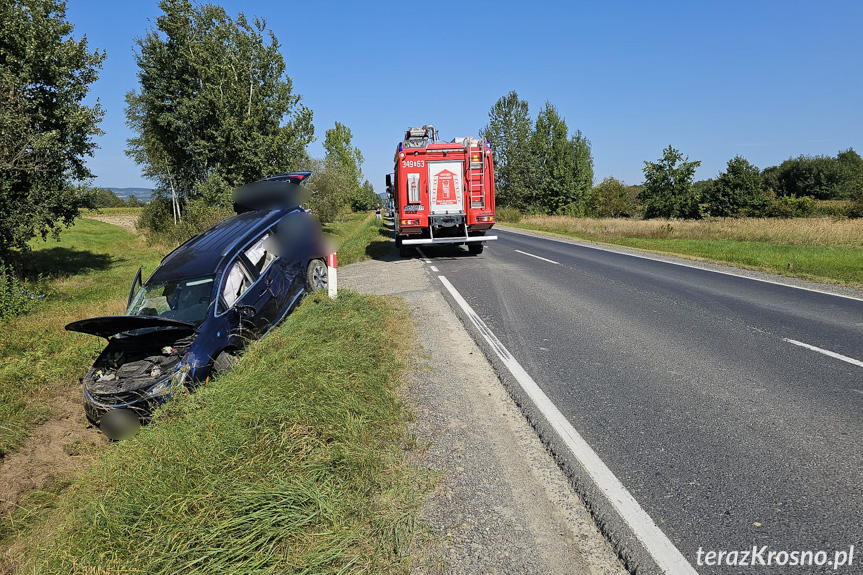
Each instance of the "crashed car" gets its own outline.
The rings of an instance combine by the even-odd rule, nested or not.
[[[238,190],[234,206],[239,215],[224,220],[170,252],[143,283],[140,268],[133,282],[125,315],[95,317],[70,323],[65,329],[105,337],[109,342],[82,380],[86,416],[109,437],[118,440],[135,433],[140,424],[148,421],[153,409],[183,386],[190,387],[205,381],[215,371],[230,369],[236,354],[248,342],[264,335],[290,313],[305,292],[327,288],[326,252],[320,225],[313,216],[298,206],[305,196],[296,190],[310,172],[279,175]]]

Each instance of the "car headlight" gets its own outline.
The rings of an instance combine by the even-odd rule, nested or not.
[[[151,397],[164,397],[169,395],[175,390],[179,389],[185,382],[191,368],[189,363],[184,363],[173,374],[162,379],[149,389],[148,394]]]

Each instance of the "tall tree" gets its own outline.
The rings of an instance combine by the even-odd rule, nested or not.
[[[326,156],[341,166],[347,173],[353,183],[352,191],[356,191],[362,186],[363,176],[361,168],[364,160],[362,153],[358,148],[352,145],[352,131],[346,126],[336,121],[334,127],[326,131],[323,145],[326,152]]]
[[[846,199],[853,199],[859,198],[863,199],[863,158],[852,148],[838,153],[837,159],[840,169],[841,181],[840,185],[839,196]]]
[[[754,215],[765,203],[767,198],[764,193],[764,182],[759,168],[738,155],[728,161],[726,171],[720,174],[710,185],[705,188],[704,199],[707,204],[710,215],[720,217],[733,217],[743,215]]]
[[[211,202],[230,202],[228,190],[243,183],[298,168],[307,159],[306,146],[313,138],[312,112],[300,103],[301,97],[293,92],[278,41],[263,19],[255,18],[250,22],[242,13],[232,20],[222,7],[209,4],[193,6],[189,0],[162,0],[159,5],[163,13],[143,39],[138,40],[139,91],[127,93],[127,123],[138,135],[128,141],[127,154],[143,167],[146,176],[156,181],[158,190],[182,198],[204,197]]]
[[[574,182],[575,168],[575,157],[572,146],[568,138],[568,129],[565,121],[550,102],[546,102],[545,106],[538,114],[535,125],[535,130],[530,141],[531,160],[530,165],[530,208],[549,214],[560,213],[570,210],[579,201],[579,192]]]
[[[511,91],[495,103],[489,113],[489,122],[481,131],[481,136],[490,142],[494,154],[495,164],[495,192],[497,205],[524,209],[526,204],[528,176],[529,146],[532,130],[532,122],[529,115],[528,103],[520,99],[515,91]]]
[[[73,27],[66,19],[65,3],[57,0],[3,0],[0,4],[0,21],[3,29],[0,35],[0,206],[4,207],[0,225],[0,259],[8,258],[12,249],[24,249],[31,238],[58,234],[62,226],[71,224],[77,216],[79,208],[90,204],[91,196],[85,182],[94,176],[85,164],[85,156],[91,156],[96,146],[93,138],[103,132],[97,127],[104,113],[99,103],[89,106],[82,104],[91,84],[96,80],[105,52],[89,51],[86,36],[78,40],[72,37]]]
[[[695,171],[701,162],[697,161],[690,162],[688,156],[684,158],[680,152],[669,145],[663,152],[663,157],[655,162],[645,161],[643,171],[645,179],[640,195],[643,202],[645,218],[663,217],[668,218],[699,218],[698,196],[693,191],[692,182]]]
[[[574,165],[573,182],[577,197],[577,203],[583,205],[589,197],[594,181],[593,160],[590,141],[582,134],[580,130],[577,130],[570,140],[574,158]]]

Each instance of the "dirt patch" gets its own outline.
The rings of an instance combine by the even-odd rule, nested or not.
[[[53,398],[51,419],[34,427],[30,435],[20,449],[0,460],[0,520],[6,522],[15,507],[19,505],[26,494],[60,479],[90,462],[107,444],[107,439],[87,422],[82,404],[81,386],[70,386]]]
[[[139,216],[133,215],[89,215],[84,217],[88,219],[91,219],[114,225],[120,226],[134,234],[139,234],[136,224]]]

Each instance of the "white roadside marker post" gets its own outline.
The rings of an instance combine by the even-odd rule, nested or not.
[[[337,256],[335,252],[327,256],[328,276],[328,294],[331,299],[335,299],[337,296]]]

